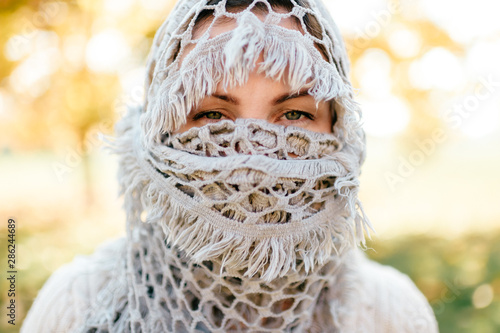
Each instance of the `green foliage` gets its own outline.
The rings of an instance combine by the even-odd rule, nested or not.
[[[414,236],[385,241],[379,241],[371,245],[376,251],[372,250],[368,251],[370,257],[384,264],[390,265],[409,275],[430,302],[434,310],[442,333],[473,332],[500,332],[500,318],[499,314],[500,304],[500,233],[469,235],[457,239],[449,240],[427,236]],[[486,291],[490,290],[492,294],[481,295],[479,287]],[[489,303],[489,295],[493,297]]]

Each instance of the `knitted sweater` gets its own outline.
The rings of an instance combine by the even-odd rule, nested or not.
[[[338,293],[347,293],[343,303],[339,304],[337,299],[333,299],[328,302],[317,301],[315,311],[330,316],[332,321],[337,321],[337,324],[332,326],[332,332],[409,333],[430,333],[439,331],[431,308],[424,297],[407,276],[390,267],[381,265],[368,259],[361,253],[356,250],[343,265],[343,272],[349,280],[349,290],[339,290]],[[79,256],[72,262],[58,269],[50,278],[39,293],[22,326],[21,333],[78,332],[87,311],[98,301],[97,296],[99,292],[113,276],[116,266],[123,264],[126,241],[122,238],[103,245],[91,256]],[[116,285],[117,289],[127,287]],[[339,329],[334,327],[341,324]]]

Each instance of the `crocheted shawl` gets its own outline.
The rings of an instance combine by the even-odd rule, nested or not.
[[[157,32],[147,68],[146,99],[142,108],[134,109],[117,125],[116,151],[120,156],[119,176],[127,214],[127,260],[117,268],[116,277],[99,295],[99,303],[88,313],[83,331],[137,332],[320,331],[326,327],[334,331],[333,319],[318,308],[331,298],[327,290],[337,283],[338,272],[347,253],[363,240],[367,223],[357,197],[360,168],[365,155],[364,135],[359,126],[359,108],[352,98],[352,90],[347,77],[348,65],[342,40],[332,20],[319,1],[302,0],[278,1],[283,4],[275,7],[267,1],[246,1],[236,9],[226,5],[226,1],[181,0]],[[330,101],[337,118],[331,133],[318,133],[295,127],[286,127],[252,119],[227,120],[192,129],[184,133],[173,134],[186,120],[187,114],[206,96],[213,94],[218,84],[230,87],[244,84],[253,69],[275,80],[286,82],[294,92],[306,89],[318,101]],[[235,23],[233,30],[214,36],[210,32],[219,20]],[[279,23],[291,17],[299,28],[287,29]],[[199,34],[200,16],[210,17],[204,21],[205,30]],[[318,28],[309,32],[312,21]]]

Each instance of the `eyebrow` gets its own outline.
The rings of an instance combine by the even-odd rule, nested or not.
[[[311,96],[308,91],[308,89],[303,89],[303,90],[296,93],[290,94],[284,94],[277,98],[273,103],[274,105],[282,103],[288,100],[305,96]]]
[[[289,94],[291,93],[286,93],[278,97],[273,101],[273,105],[281,104],[282,103],[291,99],[307,96],[311,96],[308,91],[308,89],[303,89],[305,90],[299,91],[300,92]],[[212,96],[218,99],[228,102],[232,104],[238,105],[239,103],[238,99],[235,98],[230,95],[225,95],[213,94]]]

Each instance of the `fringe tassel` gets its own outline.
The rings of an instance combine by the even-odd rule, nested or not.
[[[252,277],[257,276],[266,281],[281,277],[295,269],[298,261],[303,261],[305,270],[309,271],[322,264],[335,253],[339,255],[359,242],[364,244],[364,232],[372,228],[365,216],[360,204],[357,200],[357,180],[351,176],[338,177],[334,187],[346,203],[343,212],[334,214],[333,220],[325,218],[307,231],[303,229],[277,236],[266,236],[266,226],[256,225],[252,227],[260,231],[254,236],[248,236],[236,223],[230,228],[219,228],[206,211],[200,211],[191,207],[197,203],[187,204],[187,200],[194,200],[184,195],[170,195],[165,190],[166,184],[153,177],[150,170],[145,170],[133,148],[137,143],[138,138],[135,124],[138,117],[137,111],[133,113],[121,121],[117,129],[119,137],[115,142],[113,149],[121,156],[119,177],[121,181],[121,191],[125,198],[125,206],[127,213],[127,223],[130,230],[141,229],[140,213],[147,212],[148,216],[145,222],[159,224],[164,230],[167,243],[180,249],[198,263],[207,260],[221,258],[227,270],[245,270],[245,276]],[[338,171],[345,174],[347,170],[343,167]],[[156,177],[163,177],[154,170]],[[271,164],[265,167],[268,173]],[[285,172],[292,171],[292,164],[288,164],[291,168]],[[304,163],[304,167],[310,164]]]
[[[147,111],[143,114],[141,124],[146,138],[145,142],[149,147],[162,134],[168,133],[178,128],[186,121],[186,115],[205,97],[214,93],[218,83],[222,83],[225,88],[244,84],[248,79],[249,73],[257,66],[259,72],[263,72],[269,77],[287,82],[294,92],[307,87],[317,101],[334,99],[348,96],[353,93],[350,84],[343,80],[336,67],[323,59],[311,40],[303,36],[300,32],[290,30],[274,25],[266,26],[253,14],[249,12],[240,17],[241,22],[235,30],[205,41],[198,42],[193,50],[188,53],[181,65],[176,61],[166,69],[163,80],[157,90],[150,92]],[[360,110],[352,105],[346,104],[346,121],[351,122],[350,111]],[[255,63],[261,54],[265,57],[261,63]],[[351,99],[345,101],[352,104]]]

